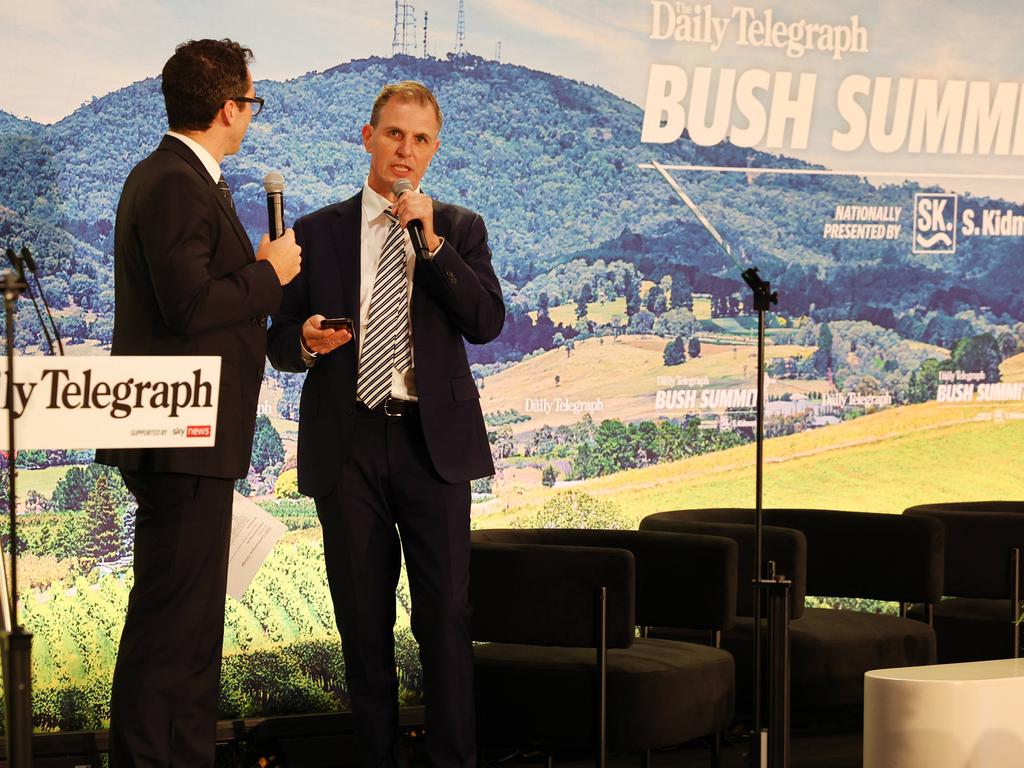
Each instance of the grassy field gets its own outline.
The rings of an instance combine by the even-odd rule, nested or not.
[[[19,507],[21,501],[29,492],[34,491],[49,498],[61,478],[72,468],[68,466],[50,467],[39,469],[18,469],[16,488],[19,499]]]
[[[712,387],[755,387],[756,348],[719,344],[704,344],[700,357],[672,367],[664,366],[662,354],[667,341],[652,334],[587,339],[577,344],[571,356],[563,349],[551,350],[487,378],[481,394],[484,413],[513,409],[528,414],[526,399],[600,400],[604,409],[593,414],[595,421],[611,418],[630,420],[655,418],[654,395],[656,390],[674,386],[679,377],[708,378]],[[534,419],[512,425],[515,434],[534,429],[541,423],[553,426],[571,423],[579,419],[582,414],[552,409],[548,414],[534,412]],[[827,381],[778,381],[770,383],[768,397],[776,397],[786,393],[806,393],[828,389]],[[769,345],[767,358],[809,355],[814,347],[789,345]],[[671,377],[672,384],[658,384],[662,377]]]
[[[611,322],[614,316],[618,315],[625,324],[626,317],[626,306],[625,297],[609,301],[592,302],[587,304],[587,319],[600,324],[607,324]],[[577,320],[575,303],[570,303],[549,308],[549,317],[555,325],[560,324],[571,327],[575,327]],[[533,311],[528,314],[535,322],[537,317],[537,311]]]
[[[765,505],[811,506],[896,513],[910,505],[929,502],[991,498],[1020,498],[1020,457],[1024,451],[1024,406],[946,406],[931,403],[891,409],[833,426],[766,442]],[[754,505],[753,444],[734,449],[576,483],[572,487],[617,505],[623,518],[632,524],[653,511],[700,506]],[[534,486],[509,489],[501,498],[476,506],[473,519],[478,527],[504,526],[515,517],[535,512],[559,490]]]
[[[1000,366],[1000,370],[1002,381],[1007,382],[1019,382],[1024,381],[1024,352],[1006,359]]]

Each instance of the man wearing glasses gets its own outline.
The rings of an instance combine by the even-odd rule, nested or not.
[[[162,70],[162,86],[170,129],[155,151],[139,163],[126,180],[118,206],[115,234],[115,316],[112,353],[128,355],[220,355],[222,360],[215,447],[187,449],[97,450],[97,462],[117,466],[138,503],[135,532],[134,580],[116,662],[111,700],[111,766],[213,766],[233,484],[248,471],[265,354],[266,316],[279,308],[283,287],[298,274],[301,254],[290,229],[272,243],[265,234],[255,253],[237,216],[219,163],[239,150],[250,122],[261,109],[248,68],[252,52],[229,40],[198,40],[181,44]]]

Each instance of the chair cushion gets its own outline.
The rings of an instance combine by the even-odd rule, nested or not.
[[[734,706],[734,663],[730,654],[714,647],[673,641],[640,638],[628,649],[608,650],[608,745],[611,750],[632,750],[673,745],[726,728],[732,721]],[[489,747],[539,747],[557,743],[561,749],[590,749],[594,743],[595,675],[596,651],[589,649],[491,643],[478,645],[474,649],[478,729],[482,745]]]
[[[937,638],[938,663],[953,663],[1008,658],[1012,656],[1013,628],[1010,617],[1010,601],[1005,599],[965,598],[954,598],[941,601],[934,606],[934,626]],[[912,609],[910,615],[915,617],[922,612]]]
[[[790,622],[790,655],[791,709],[795,720],[829,711],[851,710],[861,707],[863,702],[864,672],[875,669],[933,664],[936,660],[936,639],[934,630],[927,623],[897,616],[830,608],[807,608],[802,617]],[[738,705],[741,711],[750,711],[751,704],[749,691],[753,690],[751,658],[752,619],[739,619],[736,628],[723,635],[722,646],[735,654],[737,665]]]

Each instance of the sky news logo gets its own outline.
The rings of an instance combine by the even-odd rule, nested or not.
[[[191,425],[187,427],[186,436],[190,438],[201,437],[209,437],[211,434],[211,425],[203,425],[199,426],[195,425]]]
[[[958,199],[956,194],[936,193],[916,193],[914,200],[914,223],[912,252],[916,254],[951,254],[956,252],[956,228]]]

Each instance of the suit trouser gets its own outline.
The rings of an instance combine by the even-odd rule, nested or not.
[[[426,714],[426,751],[432,765],[442,768],[476,765],[469,594],[469,483],[445,483],[432,468],[418,415],[391,417],[373,414],[358,406],[350,452],[334,491],[315,501],[323,529],[327,572],[343,647],[348,691],[360,738],[364,767],[404,765],[400,750],[394,645],[395,593],[400,571],[401,551],[405,554],[412,601],[412,631],[420,646]]]
[[[233,482],[229,479],[122,470],[125,484],[138,500],[135,532],[134,565],[135,581],[129,596],[127,614],[116,661],[111,700],[111,765],[115,768],[131,766],[178,766],[193,768],[213,766],[223,630]]]

